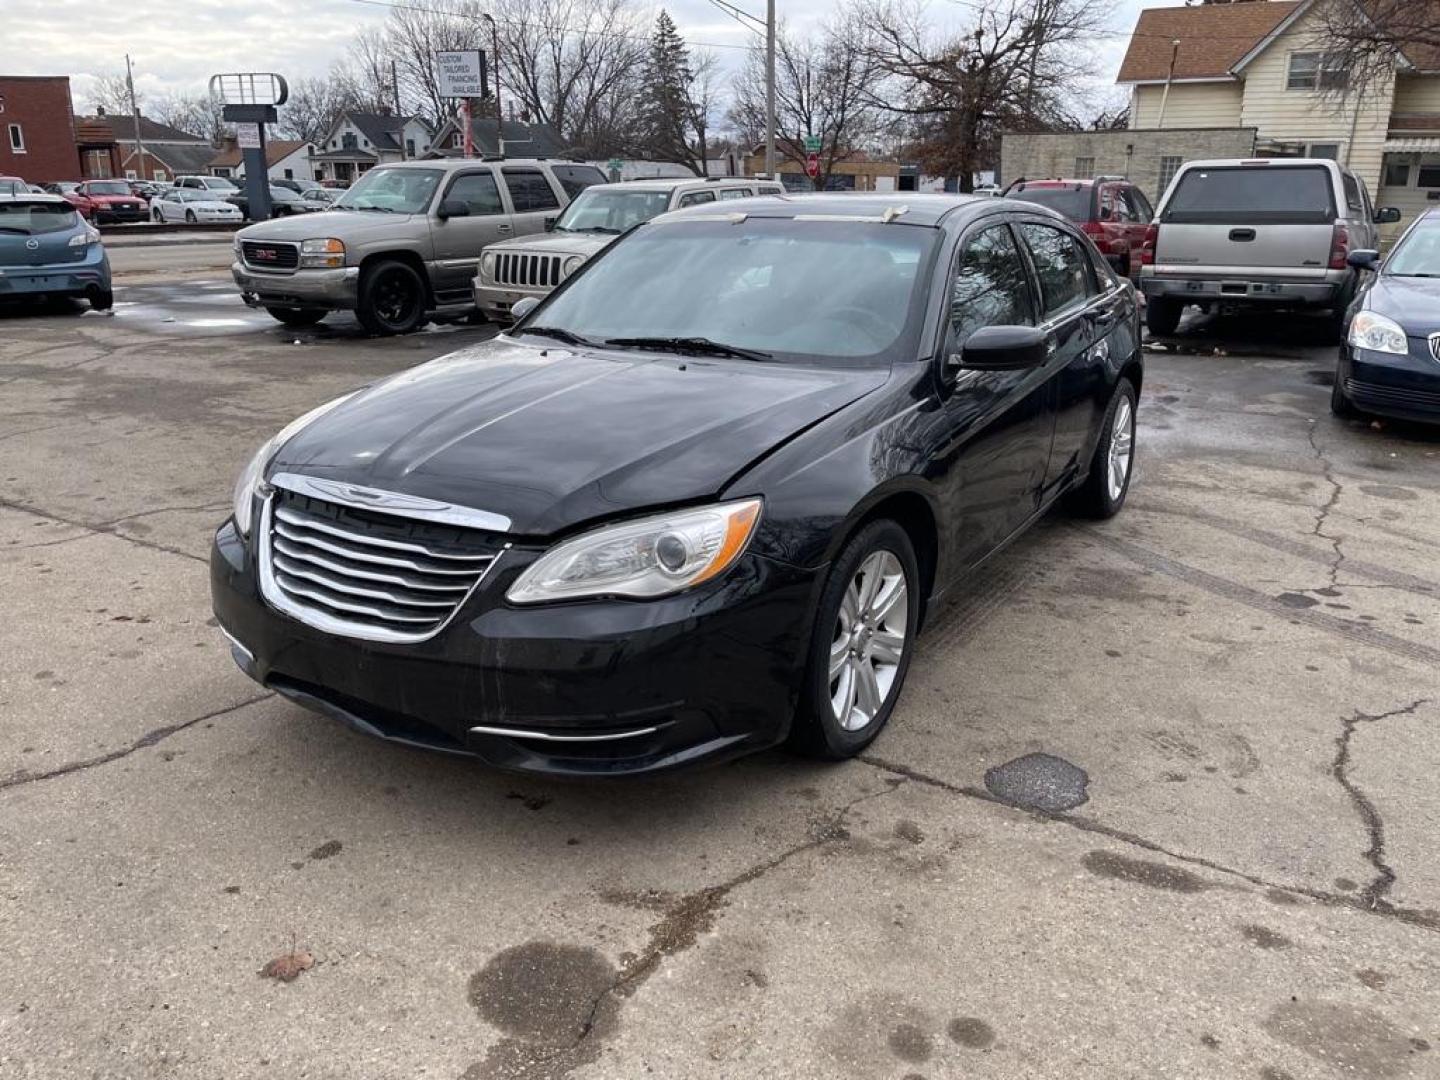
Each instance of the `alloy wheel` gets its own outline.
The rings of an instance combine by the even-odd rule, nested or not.
[[[387,274],[376,284],[374,308],[377,314],[386,324],[399,325],[407,321],[411,316],[413,307],[419,302],[414,290],[402,275],[395,273]]]
[[[873,722],[893,690],[906,646],[908,619],[908,588],[901,561],[889,550],[874,551],[861,564],[844,592],[829,656],[829,688],[833,713],[841,729],[857,732]]]
[[[1107,491],[1112,502],[1119,500],[1125,489],[1132,461],[1134,434],[1134,409],[1128,397],[1120,396],[1113,421],[1107,467]]]

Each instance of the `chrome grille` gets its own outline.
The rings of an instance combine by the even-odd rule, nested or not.
[[[390,642],[420,642],[439,632],[484,577],[505,545],[501,536],[493,533],[356,507],[277,487],[265,507],[260,553],[262,590],[270,604],[310,626],[340,635]]]
[[[540,288],[554,288],[560,283],[562,256],[533,254],[518,252],[496,252],[495,273],[495,283],[506,286]]]
[[[263,271],[291,273],[299,266],[299,249],[297,244],[277,241],[258,241],[246,240],[241,242],[241,251],[244,263],[252,269]]]

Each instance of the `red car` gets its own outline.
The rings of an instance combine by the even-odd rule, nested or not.
[[[1147,229],[1153,218],[1153,208],[1139,188],[1121,176],[1103,176],[1090,180],[1049,179],[1018,181],[1005,191],[1006,196],[1040,204],[1056,211],[1078,224],[1122,276],[1132,278],[1138,275],[1140,263],[1139,252],[1143,246]]]
[[[62,183],[60,193],[78,209],[82,216],[98,224],[140,222],[148,220],[147,203],[133,194],[127,181],[112,179],[79,182],[72,190],[64,190],[71,185]]]

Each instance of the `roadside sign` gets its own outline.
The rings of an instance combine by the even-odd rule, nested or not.
[[[436,51],[435,56],[435,65],[437,88],[441,98],[482,98],[488,96],[488,84],[484,54],[479,50],[463,50],[459,51]]]
[[[242,149],[261,149],[260,125],[256,123],[237,123],[236,130],[237,148]]]
[[[820,170],[819,155],[813,152],[808,154],[805,166],[806,173],[811,179],[817,178]]]
[[[813,155],[818,153],[821,149],[822,145],[822,141],[820,136],[812,135],[806,135],[804,139],[804,147],[808,154]]]
[[[615,172],[620,171],[623,167],[623,163],[621,159],[617,158],[611,158],[607,163],[608,170]]]

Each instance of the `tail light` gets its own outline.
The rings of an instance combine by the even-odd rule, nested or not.
[[[1140,252],[1140,261],[1142,265],[1154,265],[1158,246],[1159,227],[1158,223],[1152,223],[1147,227]]]
[[[1343,224],[1337,222],[1334,231],[1329,261],[1329,268],[1333,270],[1343,270],[1347,268],[1347,259],[1349,252],[1350,241],[1347,227]]]
[[[1109,242],[1104,225],[1096,221],[1086,221],[1081,223],[1081,228],[1092,240],[1099,251],[1103,254],[1110,254]]]

